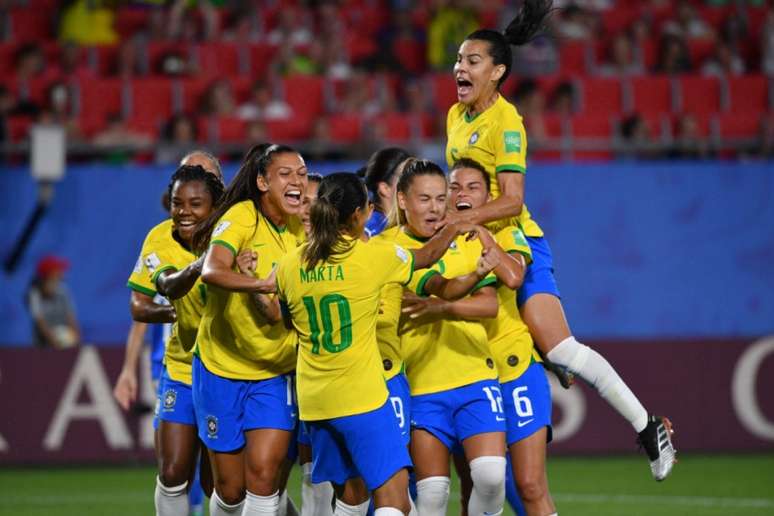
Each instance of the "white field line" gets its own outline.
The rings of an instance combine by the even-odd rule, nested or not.
[[[656,496],[640,495],[634,495],[563,493],[556,493],[551,495],[556,502],[566,502],[592,504],[603,504],[612,503],[632,505],[658,505],[692,507],[715,507],[738,508],[774,508],[774,499],[762,498],[710,497],[696,496],[680,496],[660,495]]]

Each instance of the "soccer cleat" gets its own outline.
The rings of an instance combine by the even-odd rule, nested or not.
[[[637,440],[640,446],[645,449],[650,461],[651,472],[655,480],[660,481],[664,480],[670,473],[676,461],[676,451],[673,446],[671,440],[671,434],[673,434],[672,424],[667,418],[658,416],[649,415],[647,426],[639,435]]]
[[[547,356],[540,351],[538,351],[543,361],[543,364],[546,369],[554,374],[563,388],[568,389],[575,383],[575,375],[570,370],[551,361],[547,357]]]

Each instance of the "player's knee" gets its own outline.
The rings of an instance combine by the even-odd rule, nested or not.
[[[519,472],[516,478],[517,489],[522,500],[529,502],[534,502],[543,498],[546,494],[547,488],[545,484],[543,475],[530,472]]]
[[[191,473],[187,465],[178,462],[170,461],[164,461],[161,465],[159,473],[159,478],[163,485],[168,486],[176,486],[181,484],[187,482]]]
[[[494,456],[482,456],[470,461],[470,470],[474,489],[484,496],[494,496],[504,491],[505,485],[505,473],[506,461],[504,457]]]
[[[221,486],[220,484],[216,487],[217,495],[217,499],[229,506],[234,506],[239,504],[244,500],[246,491],[242,488],[238,488],[235,486]]]
[[[450,481],[449,477],[439,476],[425,478],[416,483],[417,489],[417,505],[420,514],[441,515],[445,514],[445,508],[448,500]]]
[[[276,466],[269,464],[254,464],[247,467],[246,478],[248,489],[253,493],[260,496],[266,496],[270,495],[276,491],[276,482],[279,471]]]

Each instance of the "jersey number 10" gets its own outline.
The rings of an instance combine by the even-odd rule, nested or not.
[[[352,323],[350,306],[348,300],[340,294],[328,294],[319,299],[319,309],[322,325],[322,332],[318,318],[318,310],[313,296],[303,296],[303,302],[308,314],[310,329],[310,339],[312,343],[311,353],[319,354],[321,342],[323,348],[330,353],[340,352],[350,347],[352,340]],[[338,312],[340,342],[334,344],[333,339],[334,328],[331,310],[334,305]]]

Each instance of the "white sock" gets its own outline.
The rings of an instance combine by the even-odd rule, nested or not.
[[[332,504],[334,495],[333,488],[330,482],[323,482],[316,484],[311,483],[311,475],[312,463],[310,462],[302,465],[303,476],[301,490],[302,501],[301,502],[301,516],[333,516]]]
[[[287,490],[285,490],[279,495],[278,512],[279,516],[286,516],[287,512],[288,501],[288,497]]]
[[[154,496],[154,502],[157,516],[188,516],[189,508],[189,502],[186,489],[188,485],[187,481],[180,485],[171,487],[164,486],[157,475]]]
[[[417,498],[416,503],[418,512],[422,516],[445,516],[448,502],[449,494],[450,478],[443,476],[435,476],[423,479],[417,482]]]
[[[482,456],[469,461],[470,471],[473,487],[468,506],[468,516],[497,515],[502,514],[505,497],[505,475],[506,461],[505,457],[495,456]]]
[[[419,514],[416,506],[413,499],[412,499],[410,491],[409,490],[408,497],[409,503],[410,505],[410,509],[409,516],[419,516]]]
[[[648,414],[645,409],[636,397],[604,357],[589,347],[578,342],[574,337],[570,336],[559,344],[547,354],[548,359],[555,363],[567,368],[593,386],[604,399],[623,417],[633,426],[635,431],[639,433],[646,427]]]
[[[238,515],[242,513],[244,503],[244,499],[238,503],[233,505],[229,505],[222,501],[219,497],[216,490],[213,490],[209,505],[209,512],[210,516],[223,516]]]
[[[374,510],[374,516],[404,516],[404,513],[400,510],[396,508],[392,507],[381,507]]]
[[[278,491],[271,495],[267,496],[259,496],[247,491],[246,494],[245,503],[242,512],[242,516],[252,516],[269,515],[278,516],[279,502],[279,493]]]
[[[358,505],[349,505],[338,499],[337,498],[335,505],[334,516],[364,516],[367,514],[370,501],[369,499],[362,503]]]

